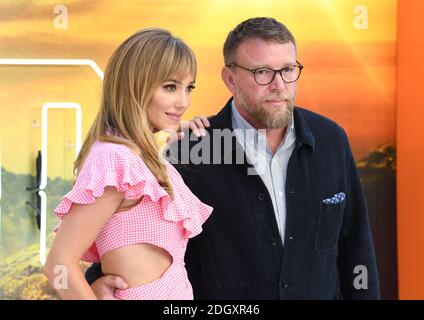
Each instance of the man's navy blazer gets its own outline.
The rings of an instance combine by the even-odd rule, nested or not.
[[[294,113],[296,145],[288,164],[285,191],[287,213],[284,246],[279,234],[271,198],[260,176],[247,174],[250,165],[244,156],[244,163],[235,163],[237,148],[241,147],[234,138],[229,155],[227,149],[221,151],[218,157],[212,147],[200,148],[204,138],[190,142],[190,152],[197,145],[197,150],[207,150],[208,155],[215,160],[221,158],[221,164],[203,164],[185,163],[175,164],[187,185],[200,200],[215,208],[203,227],[203,232],[190,240],[186,254],[186,266],[196,299],[376,299],[380,297],[376,262],[363,191],[346,134],[341,127],[327,118],[295,106]],[[232,129],[230,100],[218,114],[208,119],[211,125],[208,131],[211,145],[215,144],[213,130]],[[322,201],[342,192],[346,195],[344,201],[335,204]]]

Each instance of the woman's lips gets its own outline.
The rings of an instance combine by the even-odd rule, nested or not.
[[[168,115],[172,120],[176,121],[180,121],[181,117],[181,114],[173,113],[166,113],[166,115]]]

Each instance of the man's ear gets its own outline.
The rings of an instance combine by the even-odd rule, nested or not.
[[[234,77],[232,72],[229,68],[224,66],[222,69],[221,74],[222,79],[224,82],[226,86],[233,95],[234,95],[236,91],[236,87],[234,81]]]

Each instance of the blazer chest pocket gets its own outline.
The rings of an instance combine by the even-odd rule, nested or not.
[[[338,203],[332,204],[328,203],[320,202],[318,222],[316,231],[315,244],[315,250],[318,252],[323,252],[337,249],[337,245],[341,228],[343,217],[343,212],[345,205],[346,200],[342,200],[344,201]]]

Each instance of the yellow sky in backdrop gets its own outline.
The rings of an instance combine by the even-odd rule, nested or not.
[[[199,65],[197,87],[193,95],[193,103],[185,118],[198,114],[215,114],[230,97],[219,77],[222,64],[222,45],[228,32],[242,20],[256,16],[273,16],[287,25],[297,39],[299,60],[306,66],[299,85],[298,103],[326,115],[340,123],[348,133],[357,156],[362,156],[378,144],[394,141],[394,127],[396,12],[396,0],[350,0],[318,1],[314,0],[222,1],[167,1],[60,1],[68,8],[68,30],[55,29],[53,23],[55,16],[53,9],[58,1],[0,1],[0,58],[91,58],[104,70],[107,60],[115,48],[136,30],[147,27],[164,27],[184,39],[197,54]],[[86,67],[32,67],[0,66],[0,139],[2,166],[15,172],[33,172],[32,160],[41,144],[41,129],[32,126],[33,120],[41,122],[41,105],[48,101],[80,102],[84,109],[83,128],[85,133],[97,110],[101,82],[93,71]],[[73,112],[54,111],[49,139],[49,176],[58,175],[69,178],[73,153],[63,147],[63,141],[73,140]],[[358,30],[353,27],[354,9],[360,3],[368,8],[368,30]]]

